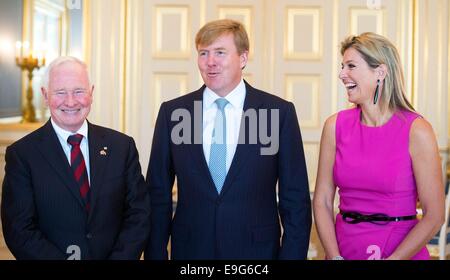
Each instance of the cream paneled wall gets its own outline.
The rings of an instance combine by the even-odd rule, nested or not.
[[[194,41],[197,30],[206,22],[214,19],[227,17],[242,21],[248,30],[251,42],[250,59],[244,75],[253,85],[289,100],[295,103],[302,131],[312,192],[315,183],[320,136],[323,123],[328,116],[348,106],[345,91],[338,78],[340,67],[339,43],[346,35],[368,31],[378,32],[388,37],[398,46],[404,66],[408,93],[419,111],[431,122],[436,131],[443,160],[447,160],[449,119],[448,115],[449,15],[449,3],[444,0],[422,0],[370,1],[381,6],[368,8],[367,0],[188,0],[86,0],[87,42],[85,52],[96,87],[92,121],[126,132],[135,138],[140,152],[142,167],[146,171],[155,121],[160,103],[196,89],[203,83],[197,69]]]
[[[415,13],[416,21],[414,22],[417,32],[414,39],[416,47],[413,54],[415,63],[412,70],[414,74],[413,87],[413,100],[415,108],[425,116],[432,124],[437,136],[441,156],[443,163],[448,162],[449,151],[448,124],[449,107],[447,106],[449,95],[449,76],[448,74],[450,65],[449,50],[449,27],[450,5],[448,1],[444,0],[436,0],[432,1],[415,1]],[[445,164],[443,164],[444,176],[446,172]]]
[[[273,26],[271,31],[273,38],[272,49],[274,65],[272,76],[272,84],[273,92],[277,92],[281,97],[291,101],[295,104],[302,132],[310,186],[310,191],[314,190],[318,160],[319,145],[322,123],[334,111],[331,97],[332,89],[332,82],[336,76],[333,65],[337,64],[336,57],[332,56],[337,44],[333,35],[333,13],[336,3],[325,0],[313,1],[280,0],[282,1],[272,1],[270,10],[273,11]]]
[[[194,40],[197,31],[206,21],[226,17],[242,21],[247,28],[251,40],[250,60],[243,77],[255,86],[289,100],[295,104],[301,127],[311,189],[313,192],[317,168],[320,136],[323,123],[328,116],[339,110],[347,107],[346,94],[338,79],[340,65],[339,42],[349,34],[367,31],[375,31],[388,37],[397,45],[404,65],[408,94],[419,112],[432,123],[436,133],[444,168],[448,158],[450,131],[450,82],[450,57],[449,30],[450,5],[448,0],[377,0],[370,3],[380,3],[380,9],[369,9],[365,0],[85,0],[83,8],[84,22],[83,26],[84,46],[83,54],[88,64],[95,87],[93,108],[89,120],[122,131],[134,137],[138,147],[144,173],[147,167],[155,119],[161,102],[197,89],[202,83],[197,67]],[[4,154],[6,146],[35,129],[36,125],[0,125],[0,180],[4,175]],[[12,258],[5,248],[0,235],[0,258]]]
[[[336,33],[340,40],[349,34],[358,34],[367,31],[375,32],[383,35],[387,37],[396,45],[400,55],[405,73],[405,78],[407,95],[411,100],[411,88],[412,78],[411,69],[412,65],[413,33],[414,33],[412,24],[414,17],[413,8],[415,0],[377,1],[382,4],[380,9],[368,9],[366,6],[366,1],[354,0],[348,0],[344,1],[340,1],[335,19]],[[339,85],[334,87],[338,89],[337,102],[338,108],[342,108],[346,106],[346,99],[341,97],[345,95],[345,89]],[[340,63],[335,68],[336,74],[340,69]],[[339,49],[337,51],[338,59],[340,59]]]
[[[89,66],[91,78],[95,85],[93,106],[90,115],[90,119],[100,123],[119,130],[123,130],[124,126],[126,103],[126,95],[127,91],[125,87],[126,80],[125,78],[126,70],[125,66],[126,44],[127,40],[125,26],[127,19],[127,1],[104,1],[90,0],[85,2],[84,20],[83,25],[84,29],[83,35],[86,43],[84,47],[84,56]]]

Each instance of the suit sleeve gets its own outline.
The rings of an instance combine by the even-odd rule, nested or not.
[[[16,259],[67,259],[66,254],[58,249],[53,243],[46,239],[45,235],[40,230],[37,221],[38,219],[35,208],[34,198],[30,167],[26,162],[13,147],[7,147],[5,158],[6,163],[5,168],[5,177],[3,183],[1,213],[3,232],[6,243],[8,247]]]
[[[288,104],[280,129],[279,162],[279,211],[282,225],[284,230],[282,238],[281,249],[279,255],[279,259],[306,259],[308,250],[311,226],[312,222],[311,209],[311,205],[308,182],[308,179],[301,134],[295,109],[293,103]]]
[[[118,236],[117,240],[108,259],[139,259],[146,244],[150,229],[150,201],[148,191],[146,187],[139,162],[139,158],[137,149],[134,141],[131,137],[129,143],[128,156],[126,162],[127,167],[125,172],[127,189],[125,208],[123,216],[122,228]]]
[[[168,259],[168,253],[167,248],[169,237],[171,231],[172,215],[173,208],[172,205],[172,189],[175,175],[171,158],[171,142],[168,119],[166,115],[165,103],[163,103],[158,114],[153,140],[149,164],[146,178],[150,193],[152,209],[150,239],[144,254],[144,258],[148,260],[150,259],[155,260]]]

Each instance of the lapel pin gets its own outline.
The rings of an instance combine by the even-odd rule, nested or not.
[[[107,152],[107,147],[106,146],[102,148],[104,149],[100,151],[100,155],[104,156],[108,155],[107,154],[106,150]]]

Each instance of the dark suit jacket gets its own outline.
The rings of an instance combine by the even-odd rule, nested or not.
[[[81,250],[81,259],[138,259],[145,246],[149,231],[150,203],[139,163],[137,150],[133,139],[123,134],[104,127],[88,124],[88,138],[90,162],[90,177],[91,209],[88,215],[84,209],[80,194],[68,161],[50,121],[44,126],[8,147],[6,151],[6,173],[3,184],[2,205],[1,215],[5,240],[8,247],[17,259],[67,259],[73,252],[66,250],[71,245],[77,245]],[[99,152],[107,146],[106,155]]]
[[[301,136],[294,105],[282,99],[251,87],[246,82],[246,95],[244,105],[244,112],[248,109],[279,109],[279,151],[273,155],[260,155],[260,148],[264,146],[258,138],[257,144],[238,144],[235,154],[221,193],[217,193],[205,159],[201,142],[202,124],[202,103],[199,106],[200,117],[194,117],[194,101],[202,101],[204,86],[194,92],[162,104],[158,116],[153,141],[147,177],[152,205],[150,240],[145,251],[145,259],[168,259],[167,244],[171,236],[171,259],[305,259],[307,255],[311,223],[311,209],[307,175]],[[177,109],[184,109],[191,114],[191,139],[201,139],[199,144],[174,144],[171,140],[172,129],[179,124],[178,118],[172,122],[171,115]],[[172,219],[172,189],[175,175],[177,179],[178,198],[175,215]],[[271,121],[269,112],[268,124],[270,133]],[[280,219],[283,227],[283,234],[281,239]],[[244,129],[248,137],[249,124]],[[277,199],[277,181],[279,202]],[[241,124],[241,135],[244,128]],[[258,123],[262,122],[258,116]]]

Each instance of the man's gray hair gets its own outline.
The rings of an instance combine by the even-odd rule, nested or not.
[[[86,64],[81,60],[75,57],[69,56],[60,56],[51,62],[47,67],[42,80],[41,86],[45,88],[46,89],[48,89],[50,76],[51,71],[57,66],[61,65],[65,63],[72,62],[76,63],[80,65],[86,70],[88,78],[89,84],[90,85],[91,85],[89,75],[88,68]]]

